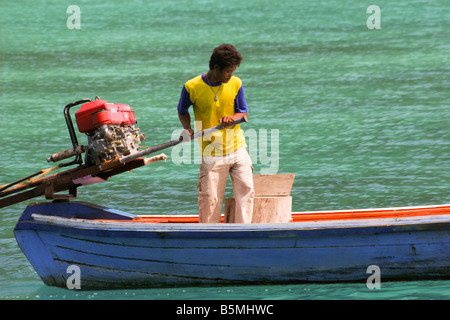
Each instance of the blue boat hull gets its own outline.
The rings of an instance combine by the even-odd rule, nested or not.
[[[336,222],[261,224],[142,223],[129,222],[136,216],[84,203],[48,203],[29,206],[18,222],[14,231],[18,244],[44,283],[50,286],[67,287],[68,267],[74,264],[80,268],[81,289],[100,288],[241,284],[258,283],[366,281],[369,276],[366,269],[372,265],[379,266],[382,280],[417,280],[450,277],[450,222],[448,216],[429,216],[425,219],[392,219],[382,224],[378,221]]]

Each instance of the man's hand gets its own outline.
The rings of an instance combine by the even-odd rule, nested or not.
[[[235,120],[232,116],[225,116],[219,120],[219,124],[220,123],[225,127],[229,126],[233,124]]]
[[[187,128],[189,129],[185,129],[181,132],[180,139],[184,142],[188,142],[192,140],[192,136],[194,133],[194,132],[192,128]]]
[[[223,127],[226,127],[232,125],[234,122],[236,120],[247,115],[247,113],[235,113],[234,115],[230,116],[225,116],[219,120],[219,123],[223,125]]]

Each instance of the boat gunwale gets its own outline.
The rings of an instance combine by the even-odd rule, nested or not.
[[[427,228],[434,226],[439,229],[437,225],[450,225],[450,215],[439,215],[427,216],[425,220],[420,217],[389,218],[375,219],[336,220],[332,221],[319,221],[276,223],[263,223],[247,224],[235,223],[231,224],[217,223],[210,223],[206,224],[200,223],[132,223],[124,221],[106,221],[68,218],[36,214],[32,214],[32,221],[28,221],[23,223],[29,223],[68,228],[110,231],[155,232],[259,232],[282,231],[299,231],[333,229],[368,228],[406,226]]]
[[[125,212],[124,219],[120,219],[121,215],[111,218],[85,217],[69,217],[52,213],[40,212],[36,209],[29,212],[28,218],[19,221],[15,229],[43,229],[55,227],[92,230],[115,231],[121,232],[126,231],[137,232],[141,231],[152,232],[168,232],[172,231],[183,232],[204,232],[267,231],[288,231],[320,229],[338,229],[399,226],[404,225],[417,228],[428,229],[450,229],[446,224],[450,224],[450,204],[442,205],[364,209],[350,210],[292,212],[293,219],[289,222],[281,223],[252,223],[248,224],[232,223],[223,223],[223,215],[221,223],[199,223],[197,215],[132,215]]]

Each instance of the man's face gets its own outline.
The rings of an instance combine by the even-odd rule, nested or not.
[[[216,65],[217,77],[218,77],[220,82],[225,83],[227,83],[231,78],[233,76],[233,72],[237,69],[237,66],[233,66],[225,67],[225,68],[221,70]]]

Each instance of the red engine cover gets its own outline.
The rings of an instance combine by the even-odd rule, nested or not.
[[[85,104],[75,113],[76,121],[79,131],[83,133],[98,129],[102,125],[116,124],[117,125],[128,125],[136,123],[136,119],[134,113],[129,105],[109,103],[105,100],[95,100]]]

